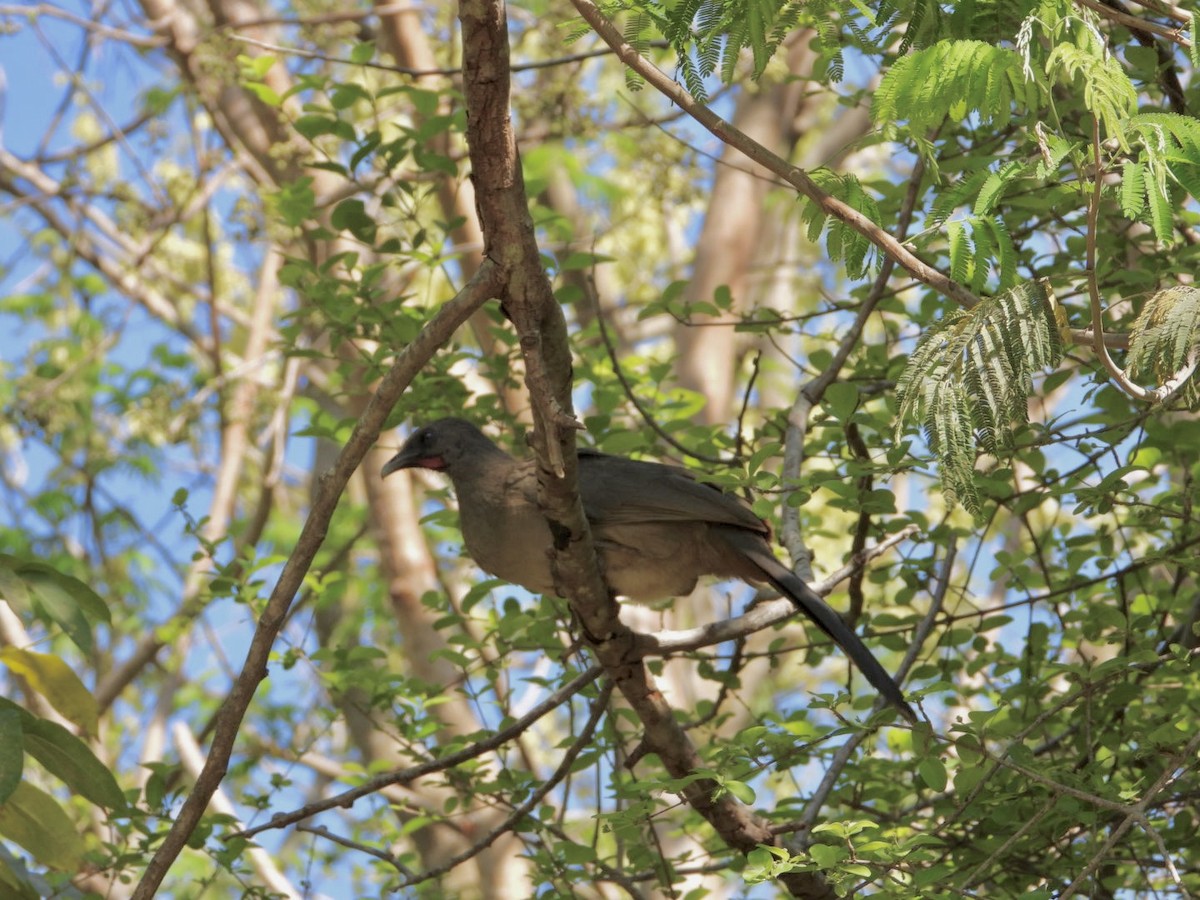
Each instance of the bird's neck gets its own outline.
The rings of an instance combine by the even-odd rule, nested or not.
[[[474,450],[468,465],[460,465],[446,470],[457,490],[480,490],[490,493],[489,486],[504,484],[508,475],[519,462],[500,448],[489,443]]]

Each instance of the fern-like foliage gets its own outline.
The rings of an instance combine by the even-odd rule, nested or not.
[[[1012,287],[1016,281],[1017,252],[1003,219],[990,216],[972,216],[962,220],[951,220],[946,227],[951,278],[967,285],[976,293],[984,292],[990,274],[995,273],[1001,290]]]
[[[650,22],[649,16],[640,11],[634,11],[626,19],[623,30],[623,39],[640,55],[644,55],[650,43],[646,33]],[[639,91],[644,85],[643,78],[631,69],[625,68],[626,87],[631,91]]]
[[[902,58],[887,72],[875,94],[872,109],[873,118],[881,125],[906,121],[910,132],[921,133],[948,117],[958,122],[975,112],[983,124],[1005,125],[1011,117],[1015,99],[1032,108],[1037,100],[1029,94],[1038,90],[1036,79],[1028,80],[1020,55],[1012,50],[975,40],[946,40]]]
[[[899,414],[897,435],[909,421],[921,424],[929,447],[939,460],[946,496],[979,516],[982,504],[975,481],[974,463],[979,450],[998,455],[1010,447],[1013,426],[1027,422],[1027,402],[1034,372],[1058,364],[1062,355],[1058,310],[1045,284],[1030,281],[988,299],[972,309],[948,314],[919,341],[898,383]]]
[[[1134,148],[1139,151],[1139,159],[1125,165],[1122,174],[1121,202],[1123,214],[1150,224],[1159,240],[1166,242],[1174,237],[1173,214],[1177,204],[1171,197],[1170,184],[1175,183],[1194,198],[1200,198],[1200,121],[1188,116],[1157,112],[1139,114],[1128,120],[1125,132]]]
[[[872,269],[877,257],[875,247],[860,233],[841,220],[829,218],[819,206],[809,203],[801,214],[807,225],[807,239],[815,244],[824,230],[827,253],[830,259],[843,262],[850,278],[861,278]],[[877,203],[864,189],[860,181],[851,174],[841,174],[822,168],[809,173],[814,181],[828,193],[844,202],[877,224],[881,220]]]
[[[1103,131],[1107,136],[1115,137],[1124,145],[1125,123],[1137,108],[1137,92],[1118,60],[1101,48],[1080,47],[1064,41],[1055,46],[1046,62],[1046,72],[1054,81],[1076,88],[1082,88],[1085,106],[1101,120]]]
[[[702,102],[708,99],[703,80],[719,70],[724,82],[732,82],[741,51],[748,48],[753,61],[753,77],[759,78],[784,38],[799,25],[805,5],[792,0],[682,0],[676,3],[660,4],[635,0],[626,7],[647,18],[669,43],[676,56],[679,76],[688,92]]]
[[[1037,10],[1022,22],[1017,38],[1017,48],[1025,62],[1025,73],[1031,77],[1038,68],[1050,84],[1062,86],[1082,96],[1085,108],[1100,120],[1103,138],[1115,138],[1123,149],[1126,145],[1126,121],[1136,112],[1138,100],[1137,90],[1121,62],[1110,50],[1098,15],[1080,5],[1059,3],[1051,1],[1038,4]],[[1046,56],[1045,47],[1052,48]]]
[[[1161,385],[1189,364],[1200,351],[1200,290],[1189,286],[1175,286],[1154,294],[1145,305],[1131,329],[1128,368],[1133,377]],[[1200,399],[1200,383],[1193,375],[1179,395],[1186,402],[1195,406]]]

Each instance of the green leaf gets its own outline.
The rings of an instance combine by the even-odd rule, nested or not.
[[[347,83],[336,86],[330,93],[330,102],[335,110],[346,110],[360,100],[369,100],[370,96],[367,91],[358,84]]]
[[[976,216],[981,217],[988,216],[993,210],[1006,189],[1032,167],[1032,163],[1021,161],[1010,161],[995,172],[991,173],[985,181],[976,200],[973,211]]]
[[[312,187],[313,179],[307,176],[282,186],[273,196],[274,206],[287,225],[297,227],[313,216],[315,207],[315,193]]]
[[[7,800],[0,807],[0,834],[29,851],[39,863],[65,871],[76,871],[83,860],[84,845],[80,830],[53,797],[26,782],[22,782]]]
[[[317,114],[306,114],[297,118],[293,125],[296,131],[311,141],[323,135],[332,135],[347,141],[354,141],[356,136],[353,126],[349,123],[332,116]]]
[[[266,105],[274,108],[278,108],[282,106],[282,99],[274,89],[267,85],[259,82],[249,82],[244,85],[245,89],[251,93]]]
[[[331,225],[335,228],[348,231],[360,240],[366,243],[373,243],[376,235],[376,223],[367,212],[364,202],[356,198],[349,198],[339,203],[334,209],[330,218]]]
[[[88,734],[96,734],[98,730],[98,708],[94,697],[74,672],[61,658],[12,647],[0,648],[0,658],[12,671],[25,679],[33,689],[47,699],[56,710]]]
[[[420,146],[413,146],[413,158],[416,164],[422,169],[434,173],[438,173],[453,177],[458,175],[458,166],[454,159],[444,154],[432,152],[424,147]]]
[[[21,781],[24,759],[23,742],[24,734],[21,725],[21,715],[17,710],[0,709],[0,803],[4,802],[13,792]]]
[[[948,782],[947,771],[942,761],[936,757],[926,757],[918,762],[918,772],[923,782],[931,789],[940,793],[946,789]]]
[[[89,620],[96,623],[111,623],[111,613],[106,603],[89,585],[78,579],[62,573],[47,565],[37,562],[28,562],[22,565],[18,573],[29,584],[35,583],[40,584],[51,581],[67,594]]]
[[[126,806],[125,797],[112,773],[94,754],[86,744],[61,725],[35,716],[8,700],[0,697],[0,711],[16,712],[20,716],[24,740],[24,750],[51,774],[60,779],[73,792],[100,806],[110,809],[120,809]]]
[[[962,222],[956,220],[948,223],[947,228],[951,278],[961,283],[968,282],[970,275],[970,268],[973,252],[973,247]]]
[[[1121,194],[1121,207],[1123,215],[1132,219],[1138,219],[1145,206],[1145,167],[1139,162],[1127,162],[1122,169]]]
[[[972,112],[977,113],[982,124],[1005,125],[1011,116],[1014,98],[1019,97],[1024,77],[1021,55],[1010,49],[976,40],[946,40],[901,58],[887,71],[874,95],[871,113],[877,123],[907,121],[909,130],[917,134],[937,125],[948,116],[960,121]]]
[[[382,144],[382,138],[380,132],[376,130],[370,132],[364,136],[359,146],[351,156],[349,167],[350,171],[355,170],[360,163],[377,149]]]
[[[46,565],[26,563],[18,573],[30,589],[42,614],[62,628],[67,637],[85,653],[90,653],[92,649],[91,625],[85,612],[91,612],[92,618],[108,621],[108,609],[94,592],[77,580],[60,574]]]
[[[1165,183],[1153,183],[1147,180],[1147,194],[1149,202],[1150,221],[1157,239],[1164,242],[1170,242],[1173,238],[1173,207]]]
[[[753,788],[749,785],[743,782],[734,780],[726,780],[722,782],[723,787],[735,798],[742,803],[748,805],[752,805],[756,799],[756,794]]]
[[[1014,424],[1027,422],[1029,392],[1034,372],[1057,364],[1063,352],[1053,296],[1042,282],[1028,282],[985,300],[972,310],[949,313],[921,338],[898,382],[899,422],[919,420],[931,450],[938,456],[947,495],[978,516],[980,511],[975,461],[979,450],[997,454],[1009,445]]]
[[[436,92],[424,89],[408,86],[402,88],[412,103],[419,119],[429,119],[436,115],[441,101],[440,95]]]
[[[841,422],[848,422],[859,405],[859,391],[856,385],[843,382],[835,382],[827,388],[824,397],[832,415]]]
[[[552,845],[557,858],[568,865],[584,865],[595,862],[597,857],[596,851],[590,846],[572,842],[560,841]]]
[[[809,854],[821,869],[827,869],[834,868],[848,856],[848,848],[827,844],[812,844],[809,848]]]
[[[359,42],[351,49],[350,56],[351,61],[357,64],[364,64],[371,61],[374,57],[376,52],[376,48],[374,42]]]
[[[261,81],[277,60],[273,55],[252,56],[243,54],[237,56],[237,62],[240,68],[241,74],[244,79],[255,81]]]

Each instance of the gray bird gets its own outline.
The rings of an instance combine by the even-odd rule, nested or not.
[[[839,615],[772,554],[769,527],[740,499],[671,466],[584,450],[579,450],[579,490],[607,587],[616,594],[641,603],[690,594],[702,574],[772,584],[845,651],[874,687],[912,723],[917,719],[898,686]],[[401,469],[419,467],[446,473],[457,493],[462,533],[468,553],[483,571],[537,593],[555,593],[548,553],[553,539],[537,503],[536,461],[515,459],[497,446],[472,423],[449,417],[417,429],[381,471],[383,477]]]

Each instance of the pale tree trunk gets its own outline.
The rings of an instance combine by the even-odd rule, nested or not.
[[[763,203],[773,182],[769,173],[729,146],[725,147],[715,173],[713,187],[700,235],[694,251],[692,274],[683,298],[685,302],[710,301],[718,288],[728,286],[736,311],[750,308],[753,266],[766,239],[764,228],[768,220]],[[675,331],[680,385],[703,394],[707,402],[698,418],[705,424],[730,424],[734,415],[738,360],[746,348],[731,327],[706,327],[712,317],[696,316],[696,325],[679,324]],[[740,96],[732,124],[774,152],[787,157],[797,135],[792,127],[803,101],[804,81],[776,84]],[[805,75],[813,57],[807,49],[807,36],[795,36],[788,56],[790,71]]]

